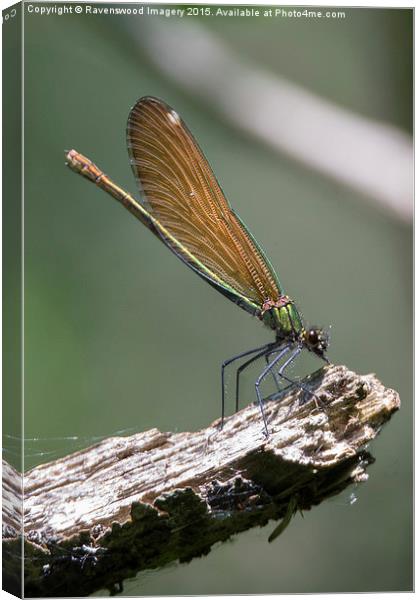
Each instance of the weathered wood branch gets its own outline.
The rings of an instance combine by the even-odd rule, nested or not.
[[[267,401],[265,408],[271,436],[265,437],[258,407],[251,405],[228,419],[222,432],[216,422],[199,432],[163,433],[155,429],[127,437],[109,438],[89,448],[33,469],[24,475],[25,497],[25,593],[29,596],[85,595],[106,587],[114,593],[122,581],[143,569],[155,568],[174,560],[186,561],[208,552],[214,543],[256,525],[264,525],[271,519],[290,519],[296,510],[308,509],[351,484],[367,479],[366,468],[374,459],[364,449],[399,407],[398,394],[382,385],[374,375],[359,376],[342,366],[331,366],[314,373],[305,382],[324,405],[318,408],[312,398],[302,404],[302,391],[290,387],[279,399]],[[19,510],[14,512],[6,498],[6,538],[3,546],[10,569],[18,552]],[[7,496],[20,487],[11,481],[20,476],[8,467],[5,472]],[[272,533],[274,539],[284,526],[284,522]]]

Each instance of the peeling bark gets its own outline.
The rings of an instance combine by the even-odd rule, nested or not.
[[[221,432],[218,420],[199,432],[163,433],[154,429],[128,437],[112,437],[86,449],[33,469],[24,474],[25,502],[25,594],[29,596],[82,596],[107,587],[112,594],[121,591],[122,581],[144,569],[156,568],[175,560],[186,561],[209,552],[213,544],[252,527],[265,525],[270,519],[284,519],[273,531],[270,541],[279,535],[297,510],[307,510],[350,485],[367,479],[366,467],[374,460],[365,448],[399,407],[398,394],[382,385],[374,375],[359,376],[342,366],[329,366],[313,374],[304,383],[323,403],[319,409],[311,398],[302,404],[302,391],[291,387],[277,398],[266,402],[266,412],[270,433],[269,439],[265,437],[258,407],[251,405],[229,418]],[[3,476],[9,496],[4,512],[4,549],[8,569],[13,569],[14,557],[18,556],[20,521],[19,510],[13,510],[13,481],[20,476],[8,465]]]

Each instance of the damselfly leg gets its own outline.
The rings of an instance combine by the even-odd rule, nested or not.
[[[243,371],[253,363],[264,355],[267,365],[269,361],[269,357],[274,351],[272,348],[274,344],[269,344],[268,347],[265,347],[262,352],[260,352],[252,357],[244,363],[237,369],[236,374],[236,383],[235,406],[235,412],[239,411],[239,390],[240,376]],[[276,375],[274,371],[272,371],[274,379],[277,383]]]
[[[221,373],[222,395],[222,410],[220,428],[222,429],[224,424],[225,406],[225,368],[232,363],[240,359],[250,355],[256,353],[262,352],[262,356],[272,345],[272,343],[259,347],[249,350],[234,356],[224,361],[221,366]]]
[[[323,408],[325,405],[318,396],[303,384],[299,381],[294,380],[285,375],[284,372],[293,362],[301,352],[304,348],[302,346],[298,346],[287,360],[283,364],[280,368],[278,372],[278,376],[291,384],[295,385],[314,398],[315,404],[319,409],[319,407]],[[324,360],[329,364],[328,358]]]
[[[267,424],[265,415],[264,411],[263,400],[260,390],[260,386],[265,377],[280,360],[291,348],[291,344],[287,344],[279,350],[279,352],[276,356],[263,370],[257,379],[255,384],[255,388],[258,401],[264,424],[265,433],[267,437],[269,436]]]
[[[278,380],[277,375],[275,370],[271,370],[272,375],[278,392],[280,391],[280,385]],[[265,356],[266,365],[268,365],[270,360],[270,356],[275,352],[273,350],[272,352],[266,353]]]

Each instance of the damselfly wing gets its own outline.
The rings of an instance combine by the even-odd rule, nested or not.
[[[229,205],[207,161],[184,122],[174,110],[160,100],[148,97],[140,100],[130,112],[127,129],[127,138],[132,167],[140,189],[145,207],[180,244],[174,246],[168,238],[162,237],[175,253],[225,294],[254,315],[260,315],[264,302],[268,299],[277,299],[281,294],[280,285],[273,269],[260,248]]]

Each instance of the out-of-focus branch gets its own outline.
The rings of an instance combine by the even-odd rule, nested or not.
[[[137,21],[129,20],[126,24],[126,31],[141,50],[171,79],[195,96],[199,97],[230,122],[275,150],[286,154],[306,165],[360,192],[404,222],[411,222],[413,209],[413,150],[411,137],[395,127],[362,117],[264,70],[260,66],[246,62],[207,29],[196,24],[147,22],[147,27],[139,29]]]

